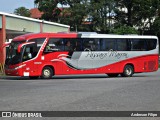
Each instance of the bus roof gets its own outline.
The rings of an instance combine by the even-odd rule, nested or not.
[[[132,38],[138,38],[136,39],[140,38],[141,39],[145,38],[148,39],[146,38],[150,39],[148,38],[157,39],[159,38],[156,36],[142,35],[123,35],[109,34],[82,34],[81,38],[129,38],[127,39]]]
[[[29,39],[40,38],[54,37],[55,38],[77,38],[77,33],[28,33],[30,34],[26,34],[19,36],[16,37],[12,40],[15,41],[21,41]]]
[[[52,37],[55,38],[129,38],[127,39],[132,38],[134,38],[137,39],[135,38],[139,39],[137,38],[142,39],[158,39],[158,37],[156,36],[140,35],[123,35],[107,34],[102,34],[88,33],[82,34],[84,33],[29,33],[31,34],[27,34],[19,36],[13,39],[13,41],[21,41],[29,39],[40,38]]]

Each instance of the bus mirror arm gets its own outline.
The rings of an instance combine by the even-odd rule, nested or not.
[[[10,42],[3,44],[1,48],[0,46],[0,51],[4,50],[2,49],[4,48],[8,46],[8,44],[9,46],[11,42]]]

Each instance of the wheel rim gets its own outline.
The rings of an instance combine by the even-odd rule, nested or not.
[[[126,68],[126,73],[127,75],[131,75],[132,73],[132,69],[130,68]]]
[[[44,76],[49,77],[50,75],[50,70],[46,69],[45,69],[43,73],[44,73]]]

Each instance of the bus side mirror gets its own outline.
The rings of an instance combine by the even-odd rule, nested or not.
[[[17,50],[19,54],[20,52],[22,47],[26,45],[33,44],[36,42],[27,42],[25,43],[21,43],[23,44],[18,45],[18,50]]]
[[[3,44],[1,48],[0,47],[0,51],[4,50],[2,49],[10,45],[11,42],[9,42],[4,44]]]

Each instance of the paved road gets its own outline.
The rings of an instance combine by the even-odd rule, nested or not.
[[[0,110],[3,111],[63,111],[121,111],[160,111],[160,68],[159,71],[152,73],[148,73],[136,74],[130,78],[117,77],[119,78],[110,78],[105,75],[100,75],[78,76],[69,76],[53,77],[53,79],[47,80],[40,80],[42,79],[34,80],[30,80],[26,78],[14,77],[0,77]],[[67,118],[70,120],[75,120],[75,118]],[[78,120],[83,118],[76,118]]]

